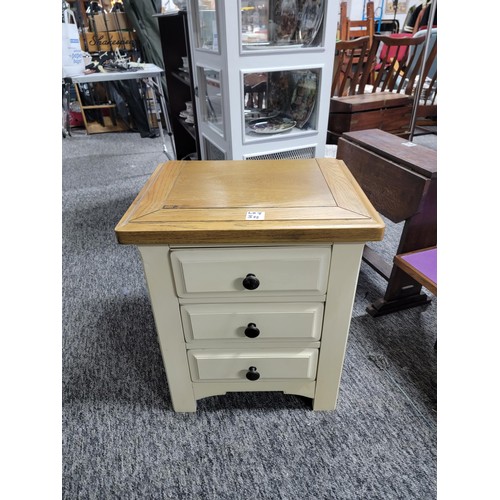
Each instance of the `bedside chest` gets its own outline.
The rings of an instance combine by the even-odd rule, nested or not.
[[[383,239],[384,224],[342,161],[326,158],[297,160],[172,161],[159,165],[115,229],[118,243],[136,245],[141,253],[158,336],[174,410],[184,412],[196,411],[196,401],[204,397],[242,391],[280,391],[312,398],[314,410],[332,410],[336,404],[360,263],[365,242]]]

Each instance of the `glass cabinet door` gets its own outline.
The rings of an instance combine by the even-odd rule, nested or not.
[[[216,130],[224,137],[224,126],[222,98],[221,76],[219,71],[205,67],[199,67],[198,72],[200,95],[201,116],[203,121],[207,123]]]
[[[261,73],[245,73],[243,78],[244,84],[243,88],[246,132],[248,139],[258,136],[280,134],[294,130],[297,132],[317,129],[317,114],[316,104],[321,76],[321,70],[317,68],[312,69],[276,71]]]
[[[193,8],[195,31],[195,44],[196,48],[208,50],[208,51],[219,52],[219,44],[218,35],[219,31],[218,27],[217,4],[216,0],[193,0],[192,4],[194,9]]]
[[[326,0],[240,0],[241,24],[241,43],[242,51],[280,49],[286,48],[315,47],[323,45],[323,24],[325,4]]]

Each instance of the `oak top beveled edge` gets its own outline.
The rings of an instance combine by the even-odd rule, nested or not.
[[[115,233],[120,244],[202,244],[305,243],[378,241],[383,238],[385,225],[343,162],[332,158],[285,160],[168,161],[159,165],[115,228]],[[217,213],[223,214],[227,210],[221,209],[220,196],[226,197],[229,205],[236,204],[240,206],[228,208],[233,212],[236,208],[243,214],[248,210],[268,211],[268,217],[288,210],[296,217],[271,220],[217,220]],[[181,214],[190,211],[190,203],[183,190],[187,185],[194,200],[192,213],[211,213],[197,221],[195,217],[180,221]],[[349,217],[343,216],[335,219],[311,218],[311,214],[323,209],[339,213],[349,213]],[[213,176],[212,188],[216,186],[216,192],[212,193],[203,185],[204,173],[195,167],[204,167],[208,176]],[[253,189],[263,190],[253,197],[261,204],[247,206],[245,198]],[[242,193],[240,180],[242,176],[247,181],[256,185]],[[215,206],[202,209],[199,204],[209,204],[212,196]],[[190,186],[190,180],[198,177],[198,187]],[[183,200],[181,205],[169,204],[169,200]],[[314,204],[317,192],[319,204]],[[286,175],[286,183],[281,181]]]

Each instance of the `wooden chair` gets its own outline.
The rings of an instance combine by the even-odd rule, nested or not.
[[[421,93],[420,93],[418,105],[416,113],[417,120],[416,125],[419,126],[437,125],[437,28],[433,28],[431,31],[429,46],[424,68],[422,72],[424,80]],[[412,36],[425,38],[427,34],[427,30],[421,30]],[[423,45],[419,45],[416,49],[419,55],[424,49]],[[421,57],[415,58],[421,63]]]
[[[375,35],[367,65],[370,70],[365,72],[360,83],[360,88],[358,93],[379,92],[385,91],[410,94],[414,88],[415,80],[419,75],[423,51],[415,49],[425,43],[425,37],[398,37],[382,35]]]
[[[367,36],[369,37],[369,46],[370,46],[375,32],[374,11],[374,1],[368,1],[366,7],[366,20],[353,20],[347,17],[347,1],[342,1],[340,5],[340,26],[339,35],[341,41],[348,41],[357,38]]]
[[[338,96],[355,95],[364,73],[366,70],[366,61],[369,55],[371,39],[366,36],[347,41],[339,41],[336,43],[332,85],[331,92],[331,97]]]
[[[249,109],[257,108],[261,109],[265,100],[268,82],[267,81],[267,75],[264,73],[250,73],[244,75],[244,83],[245,107]]]
[[[397,45],[388,46],[382,42],[380,45],[379,54],[378,56],[379,62],[374,66],[373,71],[378,71],[382,65],[383,61],[395,59],[400,63],[404,62],[407,57],[407,47],[399,48],[399,44]],[[411,38],[413,35],[409,33],[394,33],[396,34],[387,35],[393,38]]]
[[[413,96],[417,94],[417,86],[420,80],[423,80],[422,90],[418,98],[417,109],[417,117],[422,125],[422,119],[427,120],[437,116],[437,30],[433,30],[424,65],[422,67],[425,43],[425,31],[421,31],[411,37],[399,37],[392,35],[383,37],[376,34],[377,43],[382,45],[379,61],[373,68],[371,75],[365,77],[359,84],[363,89],[363,83],[371,81],[372,85],[372,92],[388,91]],[[365,86],[363,91],[368,92],[370,87]],[[435,124],[436,120],[426,122],[428,124]]]
[[[339,136],[345,132],[378,128],[387,132],[407,138],[409,137],[416,85],[420,78],[426,79],[436,56],[437,45],[433,46],[429,53],[422,73],[422,60],[424,52],[425,37],[397,37],[374,35],[367,61],[362,66],[362,75],[357,74],[354,91],[331,96],[330,114],[328,126],[327,143],[336,144]],[[333,66],[340,65],[343,61],[337,61]],[[380,59],[384,45],[383,57]]]

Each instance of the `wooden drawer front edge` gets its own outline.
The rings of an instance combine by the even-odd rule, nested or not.
[[[170,254],[178,297],[230,296],[265,295],[295,295],[299,294],[312,295],[324,294],[327,286],[331,253],[331,246],[316,246],[314,247],[286,247],[228,248],[217,249],[209,248],[199,249],[173,250]],[[252,290],[245,289],[243,281],[248,274],[253,274],[259,281],[259,286]]]
[[[180,307],[186,342],[191,342],[195,340],[218,340],[245,341],[250,343],[283,339],[312,341],[320,340],[324,305],[320,303],[235,303],[231,304],[191,304]]]
[[[239,382],[244,381],[250,384],[258,384],[259,381],[277,379],[292,379],[315,380],[318,355],[318,349],[284,349],[263,349],[241,350],[212,349],[188,350],[188,357],[192,381],[234,381]],[[248,380],[246,376],[251,367],[255,367],[260,379],[254,381]]]

